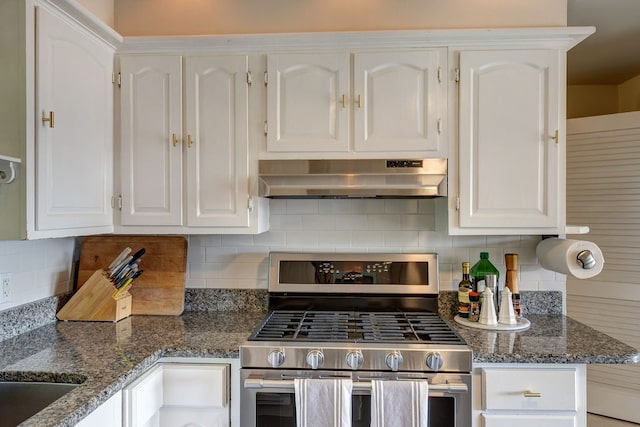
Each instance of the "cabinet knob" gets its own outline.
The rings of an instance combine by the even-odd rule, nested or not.
[[[343,109],[346,108],[347,98],[345,94],[342,94],[341,100],[342,102],[342,107]]]
[[[192,136],[189,133],[187,136],[187,144],[188,148],[192,148],[190,147],[192,146],[194,141],[193,140]]]
[[[362,97],[359,93],[358,97],[357,95],[357,99],[356,103],[358,108],[362,108]]]
[[[173,147],[177,146],[179,142],[179,141],[176,134],[174,133],[172,133],[172,137],[171,140]]]
[[[54,113],[53,111],[49,111],[48,116],[44,112],[43,115],[42,120],[43,124],[47,123],[48,121],[49,125],[49,128],[54,128]]]
[[[531,398],[539,398],[541,397],[541,393],[535,392],[528,390],[524,392],[524,397]]]

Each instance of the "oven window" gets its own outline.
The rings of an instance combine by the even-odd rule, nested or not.
[[[268,393],[258,392],[256,396],[256,427],[296,427],[296,420],[295,395],[284,393]],[[455,427],[455,399],[451,397],[433,397],[429,398],[429,427]],[[370,395],[352,395],[352,427],[370,427]]]

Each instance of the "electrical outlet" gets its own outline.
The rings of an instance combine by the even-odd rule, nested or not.
[[[8,302],[11,298],[11,273],[4,273],[0,275],[0,283],[1,287],[0,291],[0,303]]]

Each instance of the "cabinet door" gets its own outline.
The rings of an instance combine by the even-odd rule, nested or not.
[[[113,50],[72,23],[39,6],[37,10],[36,89],[36,139],[35,230],[77,229],[76,234],[83,234],[83,228],[113,225],[111,204],[113,175],[113,88],[112,82]]]
[[[185,134],[187,198],[186,202],[187,226],[249,226],[248,199],[248,87],[246,79],[249,59],[245,56],[227,56],[223,57],[187,57],[185,69],[185,88],[186,127]]]
[[[122,392],[120,390],[105,402],[90,414],[75,425],[75,427],[118,427],[122,426]]]
[[[460,53],[459,109],[459,221],[461,227],[526,228],[558,228],[560,220],[559,192],[564,148],[558,144],[559,118],[559,53],[554,50],[505,50],[501,51],[465,51]]]
[[[349,147],[350,81],[350,59],[348,53],[319,53],[317,54],[274,54],[268,56],[267,117],[268,121],[267,152],[347,152]]]
[[[440,101],[444,95],[440,95],[441,85],[438,80],[439,50],[373,53],[354,54],[354,141],[355,151],[400,152],[404,151],[423,152],[427,151],[434,152],[440,148],[439,125]]]
[[[182,225],[182,113],[181,56],[123,56],[121,60],[122,85],[121,90],[121,188],[122,202],[121,225]]]

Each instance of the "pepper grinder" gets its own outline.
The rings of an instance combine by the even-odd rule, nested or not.
[[[518,254],[513,253],[509,254],[505,254],[506,275],[505,276],[505,287],[509,288],[512,294],[512,303],[516,320],[520,320],[522,318],[521,303],[518,281]]]

